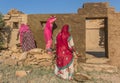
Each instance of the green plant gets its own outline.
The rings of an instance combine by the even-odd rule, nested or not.
[[[0,28],[3,28],[5,24],[4,20],[3,19],[3,15],[4,14],[0,13]]]
[[[2,48],[3,42],[2,31],[3,26],[4,28],[5,23],[3,19],[3,16],[1,12],[0,15],[0,50]]]

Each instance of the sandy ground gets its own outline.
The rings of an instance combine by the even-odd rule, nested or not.
[[[84,70],[81,66],[80,64],[78,67],[78,71],[74,73],[80,73],[86,75],[89,79],[80,80],[78,79],[82,79],[78,77],[77,79],[79,80],[76,80],[74,79],[73,81],[64,80],[59,78],[54,75],[54,71],[53,69],[47,70],[46,69],[32,66],[14,66],[2,65],[1,63],[0,68],[0,83],[120,83],[120,73],[119,68],[116,72],[113,68],[112,72],[104,71],[100,70],[102,71],[89,71],[89,68],[88,70]],[[29,71],[31,72],[27,73],[27,75],[22,77],[17,77],[15,74],[16,70],[17,72],[18,70]],[[75,78],[75,75],[74,77]]]

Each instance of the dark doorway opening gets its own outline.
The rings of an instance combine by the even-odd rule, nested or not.
[[[17,22],[13,22],[13,29],[18,29],[19,27],[18,28],[19,23]]]
[[[108,58],[108,28],[107,24],[108,26],[107,22],[107,18],[87,18],[86,21],[86,57],[90,57],[90,56],[94,57],[92,56],[99,58],[103,57]]]

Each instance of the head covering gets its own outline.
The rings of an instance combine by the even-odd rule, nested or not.
[[[56,19],[57,18],[53,16],[47,19],[47,23],[53,23]]]
[[[52,24],[56,19],[56,17],[52,17],[48,18],[48,19],[45,26],[44,31],[44,36],[46,43],[50,40],[52,39],[52,32],[53,24]]]
[[[69,27],[66,23],[62,28],[61,32],[58,34],[56,39],[57,41],[57,45],[58,49],[61,48],[61,46],[66,47],[64,49],[67,49],[68,47],[68,38],[70,35],[69,31]],[[63,48],[61,49],[63,50]],[[56,50],[58,51],[60,50]]]
[[[29,27],[27,25],[23,24],[22,23],[19,30],[20,38],[20,44],[22,45],[23,33],[26,32],[30,31]]]
[[[62,29],[61,32],[61,33],[63,37],[62,38],[66,40],[66,38],[67,40],[70,35],[69,30],[69,25],[65,24]]]
[[[23,24],[22,23],[19,30],[21,34],[21,32],[24,32],[29,31],[29,27],[27,25]]]

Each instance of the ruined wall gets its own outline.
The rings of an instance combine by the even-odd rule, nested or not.
[[[38,48],[42,48],[45,49],[45,44],[43,32],[43,25],[42,27],[41,22],[43,22],[47,20],[47,17],[48,19],[51,15],[55,15],[57,18],[56,23],[55,21],[56,27],[56,29],[54,29],[53,34],[53,43],[55,40],[55,38],[58,32],[62,27],[64,24],[69,24],[70,28],[72,29],[71,33],[73,37],[75,45],[75,46],[77,49],[77,50],[80,54],[81,55],[84,57],[86,56],[84,56],[85,54],[85,33],[84,35],[85,31],[85,27],[84,29],[85,25],[85,21],[84,17],[80,17],[79,15],[75,14],[50,14],[44,15],[46,14],[42,15],[44,14],[34,14],[32,15],[28,15],[28,24],[29,24],[32,31],[33,31],[34,35]],[[54,43],[53,46],[54,48]]]
[[[102,3],[104,2],[99,2],[101,3],[85,3],[83,6],[83,8],[79,8],[78,10],[78,14],[81,16],[85,17],[85,20],[87,24],[87,20],[90,19],[100,19],[98,20],[103,19],[105,19],[106,21],[107,15],[107,9],[109,8],[109,4],[106,2]],[[88,46],[89,43],[90,45],[90,42],[93,42],[91,41],[89,42],[89,39],[90,35],[92,34],[88,33],[87,25],[85,23],[85,29],[86,27],[85,31],[84,35],[85,33],[85,40],[86,44],[85,42],[85,48],[86,46],[85,50],[87,53],[88,49],[86,49]],[[104,49],[98,48],[100,49],[96,48],[94,50],[93,46],[91,46],[89,51],[94,52],[98,51],[96,52],[102,52],[103,51],[104,53]],[[106,39],[105,43],[106,41],[105,45],[106,44],[105,48],[105,52],[104,56],[110,56],[108,55],[108,51],[107,47],[108,49],[107,44],[107,35],[105,34],[106,35]],[[98,38],[94,35],[99,35],[98,31],[96,31],[92,33],[98,33],[93,35],[95,36],[91,36],[91,37],[95,37],[93,38],[94,40],[95,42],[95,39],[97,44]],[[106,25],[108,24],[104,23],[106,24],[104,28],[105,30],[105,32],[106,34],[107,32],[108,27]],[[91,21],[92,24],[89,25],[97,26],[95,25],[97,24],[93,25],[93,24]],[[95,43],[92,43],[94,46],[95,44]],[[96,56],[98,55],[93,54]],[[90,27],[93,28],[95,27]],[[102,56],[104,55],[99,55]],[[95,24],[96,22],[97,22],[96,20]],[[96,39],[94,38],[96,37]]]
[[[86,20],[89,19],[105,19],[105,28],[106,42],[106,47],[105,49],[107,53],[108,58],[110,58],[110,60],[111,64],[120,66],[120,61],[119,63],[120,58],[119,54],[120,54],[119,50],[120,48],[120,42],[119,44],[120,38],[120,22],[119,24],[120,18],[120,13],[115,13],[114,8],[111,7],[110,8],[108,3],[104,3],[100,2],[102,3],[85,3],[83,6],[83,8],[79,8],[77,14],[33,14],[22,16],[23,18],[22,20],[18,20],[22,17],[21,16],[16,19],[16,17],[15,19],[19,21],[19,23],[24,22],[28,23],[34,35],[38,48],[42,48],[45,49],[45,43],[43,33],[44,26],[47,19],[48,18],[52,15],[55,15],[57,18],[56,22],[56,26],[53,28],[57,28],[53,30],[53,42],[54,44],[56,34],[58,33],[59,29],[61,29],[64,24],[69,24],[72,30],[71,34],[72,34],[74,40],[75,46],[82,57],[82,59],[86,60],[85,59],[86,43]],[[14,16],[10,18],[7,15],[5,19],[9,19],[5,21],[10,25],[11,25],[11,23],[15,22],[15,20],[11,20],[14,18]],[[54,49],[54,45],[53,43],[53,47]]]
[[[110,64],[118,66],[120,66],[120,50],[119,52],[120,48],[120,42],[119,44],[120,38],[120,13],[116,13],[114,8],[113,7],[109,7],[108,4],[109,3],[88,3],[84,4],[84,5],[82,9],[78,9],[78,14],[82,15],[86,18],[105,18],[106,20],[106,24],[105,35],[107,36],[106,39],[107,43],[106,48],[107,55],[110,60]]]
[[[4,14],[4,18],[3,18],[6,24],[5,28],[6,26],[6,28],[10,28],[9,35],[8,33],[10,40],[5,40],[8,41],[9,41],[9,45],[7,46],[11,47],[17,44],[18,42],[19,44],[19,39],[18,41],[16,40],[18,31],[19,29],[20,24],[23,23],[27,23],[27,15],[15,9],[11,9],[5,16]],[[7,43],[8,43],[8,42],[7,41]]]
[[[23,12],[16,10],[18,9],[12,9],[9,11],[8,12],[5,16],[4,14],[4,18],[3,18],[6,24],[6,26],[11,26],[9,27],[13,28],[13,22],[18,22],[19,24],[18,25],[19,27],[21,23],[27,23],[27,14],[21,13]]]
[[[100,2],[98,3],[85,3],[83,6],[83,8],[79,8],[78,10],[78,14],[82,15],[87,18],[102,18],[103,16],[103,18],[106,17],[107,17],[107,13],[108,3],[106,2],[102,3],[104,2]]]
[[[108,33],[108,42],[109,40],[108,44],[109,56],[111,63],[111,64],[115,65],[120,66],[120,13],[115,13],[114,8],[109,8],[108,11],[108,28],[109,26]]]
[[[50,16],[51,15],[55,15],[57,18],[56,22],[57,28],[54,30],[53,35],[53,40],[55,40],[55,37],[59,30],[63,25],[67,23],[68,24],[69,24],[72,29],[71,35],[72,33],[75,44],[75,48],[76,47],[78,52],[79,52],[83,59],[85,59],[85,50],[86,52],[85,47],[86,41],[85,37],[86,33],[85,28],[85,22],[87,18],[106,18],[107,16],[107,11],[108,3],[87,3],[83,5],[83,8],[78,9],[78,14],[34,14],[28,15],[28,23],[30,26],[32,31],[33,31],[36,42],[38,47],[41,48],[45,48],[45,43],[43,33],[43,25],[42,27],[41,22],[43,22],[47,20]]]
[[[19,39],[17,42],[16,38],[17,40],[17,34],[21,23],[27,23],[27,15],[23,14],[22,15],[18,14],[13,14],[8,16],[10,16],[10,18],[5,20],[6,23],[6,27],[10,27],[11,29],[10,39],[9,46],[10,47],[17,44],[18,42],[19,44]],[[18,26],[19,27],[15,28],[14,27],[14,23],[18,23],[17,27]]]

